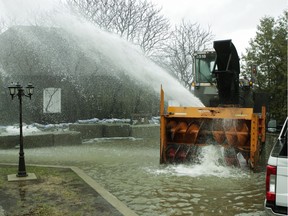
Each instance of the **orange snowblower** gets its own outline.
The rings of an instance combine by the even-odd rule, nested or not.
[[[236,157],[240,153],[253,170],[259,161],[261,148],[265,140],[265,130],[266,110],[264,105],[259,113],[253,113],[253,107],[243,107],[243,103],[240,103],[241,95],[247,95],[247,92],[241,92],[239,81],[239,58],[236,50],[230,39],[223,41],[214,41],[214,48],[216,51],[216,56],[213,67],[208,75],[215,80],[215,88],[217,88],[218,102],[218,107],[194,107],[168,106],[165,110],[164,91],[161,86],[160,111],[161,118],[160,121],[160,163],[180,163],[193,161],[197,161],[198,152],[201,147],[208,145],[220,145],[224,147],[224,156],[226,164],[238,166],[239,162]],[[198,71],[203,74],[204,72],[200,70]],[[204,83],[197,83],[200,86]]]

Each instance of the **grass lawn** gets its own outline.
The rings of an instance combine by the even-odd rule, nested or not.
[[[88,185],[77,175],[70,169],[62,168],[52,168],[27,166],[26,169],[27,173],[35,173],[37,177],[37,180],[26,181],[8,182],[7,175],[16,174],[18,167],[16,166],[12,166],[0,165],[0,216],[5,215],[5,216],[16,215],[27,216],[33,215],[42,216],[83,215],[99,215],[103,216],[108,215],[122,215],[114,208],[94,190]]]

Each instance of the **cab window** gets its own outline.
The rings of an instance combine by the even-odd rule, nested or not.
[[[210,55],[202,54],[204,55],[199,55],[196,57],[196,61],[195,70],[196,81],[200,83],[211,83],[212,81],[212,73],[215,62],[215,55]]]
[[[271,156],[276,157],[287,157],[287,125],[287,120],[286,120],[280,134],[274,147],[273,148],[272,153],[271,151]]]

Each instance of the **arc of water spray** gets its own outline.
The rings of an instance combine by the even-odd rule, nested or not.
[[[202,107],[204,106],[202,102],[184,87],[174,78],[167,72],[144,55],[139,48],[133,45],[125,40],[114,34],[106,32],[88,22],[81,20],[77,17],[68,14],[55,17],[57,19],[57,23],[68,32],[72,34],[78,38],[83,49],[87,51],[93,49],[98,51],[108,59],[119,67],[124,69],[128,74],[140,81],[152,87],[157,92],[159,92],[162,83],[166,96],[176,100],[183,106],[193,106]]]

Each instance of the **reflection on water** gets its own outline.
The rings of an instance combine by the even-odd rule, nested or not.
[[[88,142],[81,146],[28,149],[25,150],[26,163],[74,165],[81,168],[124,203],[140,215],[222,215],[263,215],[263,202],[265,194],[265,172],[255,173],[248,170],[226,167],[219,163],[219,158],[221,161],[221,149],[212,146],[203,150],[202,155],[202,163],[193,165],[188,164],[182,165],[159,165],[159,140],[111,139],[102,139]],[[0,150],[0,162],[17,162],[18,150]]]

